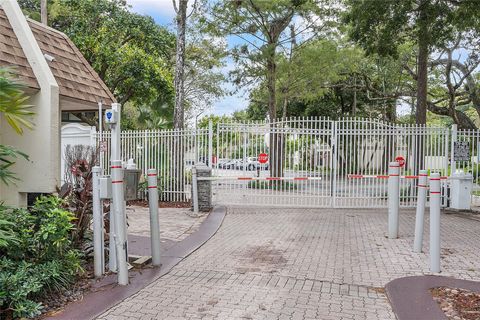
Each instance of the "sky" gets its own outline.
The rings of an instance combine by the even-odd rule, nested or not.
[[[173,6],[172,0],[127,0],[127,2],[131,7],[131,11],[144,15],[149,15],[160,25],[168,27],[172,32],[174,29],[174,20],[175,12]],[[235,95],[226,96],[215,102],[210,111],[206,112],[206,114],[226,115],[230,115],[234,112],[246,108],[248,104],[248,96],[244,93],[233,94]],[[223,72],[226,73],[233,68],[232,62],[228,60]],[[233,91],[233,86],[227,83],[224,87],[229,91]],[[234,41],[232,38],[228,41]]]

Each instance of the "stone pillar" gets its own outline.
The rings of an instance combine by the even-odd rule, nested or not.
[[[213,181],[207,180],[198,180],[198,193],[199,211],[204,212],[212,210],[212,190],[211,186]],[[211,177],[212,173],[212,168],[209,167],[202,163],[196,163],[195,167],[197,171],[197,178],[206,177]],[[193,201],[192,203],[192,211],[193,209]],[[193,194],[192,197],[193,200]]]

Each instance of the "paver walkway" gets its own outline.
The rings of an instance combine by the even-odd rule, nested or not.
[[[387,219],[386,210],[282,209],[230,208],[220,231],[201,248],[183,261],[168,274],[105,313],[99,319],[395,319],[382,287],[389,281],[402,276],[428,274],[428,254],[414,254],[411,249],[413,241],[414,211],[401,211],[400,239],[390,240],[385,237]],[[442,275],[474,280],[479,280],[480,222],[451,215],[442,215]],[[427,220],[424,247],[428,251],[428,224]]]

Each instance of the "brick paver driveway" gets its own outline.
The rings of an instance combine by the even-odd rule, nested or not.
[[[282,209],[258,209],[230,208],[219,232],[201,248],[183,261],[168,274],[102,315],[100,319],[340,319],[395,319],[382,288],[388,281],[402,276],[428,274],[428,254],[414,254],[411,249],[413,241],[414,211],[401,211],[401,239],[389,240],[385,236],[387,218],[386,210]],[[451,215],[442,215],[442,275],[450,275],[465,279],[479,280],[480,222]],[[425,238],[425,251],[428,251],[428,229]]]

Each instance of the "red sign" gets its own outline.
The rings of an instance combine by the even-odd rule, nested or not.
[[[268,162],[268,154],[264,153],[262,153],[258,155],[258,161],[262,164],[264,164]]]
[[[405,158],[402,156],[397,156],[395,159],[396,162],[398,162],[400,167],[404,167],[405,163]]]

